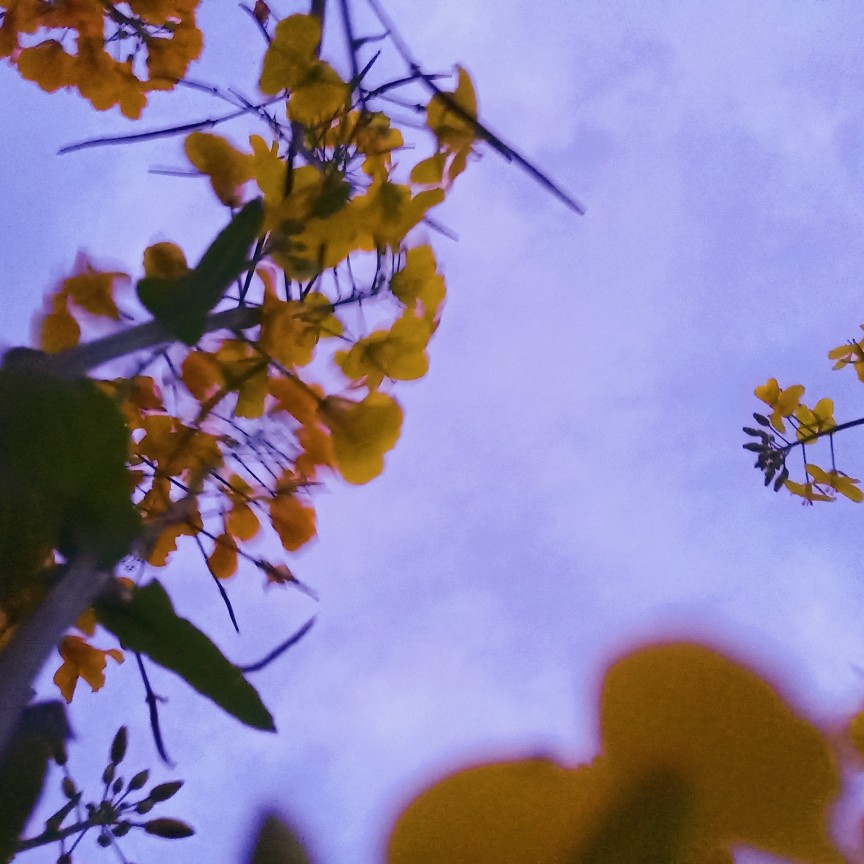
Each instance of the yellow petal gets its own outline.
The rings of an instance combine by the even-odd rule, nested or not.
[[[233,538],[227,532],[216,537],[214,548],[207,560],[210,572],[218,579],[227,579],[236,573],[238,562],[237,546]]]
[[[293,551],[297,550],[316,535],[316,516],[313,508],[304,504],[292,494],[279,494],[270,503],[270,514],[272,523],[279,536],[283,546],[286,550]]]
[[[226,516],[226,530],[235,538],[244,542],[252,539],[260,531],[260,523],[257,516],[248,505],[240,505],[232,508]]]
[[[146,276],[173,279],[183,278],[189,271],[185,253],[178,245],[168,242],[161,242],[145,248],[143,263]]]
[[[272,40],[265,54],[259,86],[263,94],[274,95],[285,89],[293,89],[302,79],[308,68],[316,62],[317,52],[321,37],[321,28],[319,19],[315,16],[296,14],[284,19],[278,23]]]
[[[241,187],[253,177],[254,161],[252,156],[238,151],[224,138],[208,133],[194,132],[187,136],[184,147],[187,157],[198,170],[209,176],[213,190],[221,202],[230,206],[238,206],[242,202]]]
[[[387,862],[393,864],[571,864],[573,851],[587,832],[587,826],[599,813],[609,791],[599,768],[590,765],[574,771],[542,758],[474,766],[451,775],[427,789],[411,802],[396,822],[388,843]]]
[[[353,484],[364,484],[380,474],[383,469],[383,455],[394,447],[401,430],[402,412],[395,400],[385,394],[373,391],[360,403],[340,397],[330,396],[323,399],[319,406],[319,418],[331,431],[335,466],[344,479]]]
[[[287,111],[290,119],[308,126],[315,126],[324,122],[328,123],[346,110],[350,91],[347,85],[330,65],[322,61],[318,61],[308,67],[302,79],[295,87],[288,102]]]
[[[827,743],[817,729],[789,707],[770,685],[746,668],[708,648],[685,642],[651,646],[622,657],[607,673],[602,692],[601,723],[604,751],[612,770],[623,782],[659,769],[673,770],[692,790],[694,810],[692,819],[699,837],[722,845],[743,844],[797,860],[836,862],[843,860],[829,839],[829,809],[840,791],[839,776]]]

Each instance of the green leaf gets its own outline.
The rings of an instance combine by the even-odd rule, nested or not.
[[[263,200],[258,198],[246,204],[220,233],[204,254],[196,268],[180,278],[145,277],[137,282],[137,293],[141,302],[161,325],[174,336],[190,346],[196,344],[204,333],[206,316],[222,299],[234,280],[247,268],[249,247],[258,235],[263,221]]]
[[[195,689],[245,724],[257,729],[275,731],[273,719],[255,690],[244,677],[240,669],[228,660],[211,640],[187,620],[177,615],[167,594],[159,582],[155,580],[144,587],[134,589],[131,599],[105,599],[96,608],[98,621],[107,629],[114,633],[125,647],[148,656],[156,663],[176,673]]]
[[[6,355],[0,373],[0,519],[0,605],[14,618],[17,603],[28,582],[39,576],[48,553],[57,548],[68,561],[81,553],[91,555],[106,570],[127,554],[140,529],[140,516],[132,504],[127,469],[129,435],[117,404],[90,379],[68,380],[53,375],[39,366],[41,353],[14,348]]]
[[[65,749],[65,742],[69,734],[64,705],[58,701],[33,704],[24,709],[5,752],[0,759],[0,861],[11,860],[16,850],[18,840],[41,793],[49,760]]]

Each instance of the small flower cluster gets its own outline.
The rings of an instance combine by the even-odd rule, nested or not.
[[[761,428],[744,427],[745,434],[759,440],[745,443],[744,448],[757,454],[755,467],[764,473],[766,486],[773,484],[775,492],[784,487],[791,493],[804,499],[806,503],[835,501],[838,494],[858,503],[864,496],[858,485],[860,481],[837,469],[835,463],[833,437],[838,428],[834,416],[834,404],[830,398],[822,398],[811,408],[801,402],[805,389],[803,385],[794,385],[782,389],[775,378],[771,378],[766,383],[755,388],[754,395],[773,409],[769,417],[755,412],[754,418]],[[827,470],[807,460],[804,449],[826,436],[830,445],[831,469]],[[792,450],[797,447],[801,448],[805,479],[800,483],[790,479],[787,460]],[[793,440],[786,439],[786,421],[790,422],[795,435]],[[839,357],[836,349],[828,356]],[[842,361],[834,368],[839,368],[849,361]]]
[[[429,370],[428,345],[438,326],[446,291],[430,245],[408,246],[406,236],[445,195],[465,166],[475,138],[476,97],[468,74],[460,68],[455,92],[435,95],[427,108],[427,128],[435,145],[399,183],[395,155],[403,145],[402,135],[383,112],[374,110],[318,56],[321,23],[312,16],[294,15],[278,23],[264,58],[260,87],[264,94],[286,94],[286,122],[267,117],[272,139],[251,135],[247,152],[217,134],[194,131],[185,138],[185,156],[210,183],[217,200],[244,213],[260,199],[262,224],[238,279],[213,308],[213,315],[237,314],[237,323],[155,352],[141,361],[132,376],[99,382],[120,404],[130,435],[128,469],[132,497],[155,538],[142,557],[152,567],[165,567],[183,536],[195,541],[212,576],[221,581],[237,574],[242,560],[255,566],[270,583],[301,585],[286,564],[267,560],[254,548],[268,529],[288,552],[295,552],[316,537],[316,517],[310,493],[330,472],[358,485],[378,477],[402,430],[402,408],[389,392],[392,382],[417,380]],[[50,354],[77,347],[91,322],[134,321],[141,308],[124,292],[133,280],[126,273],[101,269],[84,255],[48,297],[36,330],[40,348]],[[192,279],[205,264],[192,268],[179,244],[162,241],[145,249],[138,298],[146,281],[166,315],[183,316]],[[68,701],[80,676],[95,690],[102,686],[107,659],[121,660],[120,652],[96,649],[77,634],[64,639],[57,682]]]

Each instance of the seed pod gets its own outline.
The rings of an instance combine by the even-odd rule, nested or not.
[[[157,818],[146,822],[143,826],[145,831],[149,834],[167,839],[180,839],[193,836],[195,832],[193,828],[186,823],[172,818]]]
[[[183,781],[171,781],[153,787],[150,791],[148,797],[155,802],[162,802],[167,800],[174,796],[183,785]]]
[[[129,791],[136,791],[142,789],[146,784],[149,778],[149,770],[145,769],[133,776],[129,783],[128,787]]]
[[[127,727],[121,726],[118,730],[112,742],[110,753],[110,762],[117,766],[124,758],[127,750],[128,738]]]

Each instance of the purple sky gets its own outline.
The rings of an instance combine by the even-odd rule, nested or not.
[[[860,510],[845,502],[807,509],[786,494],[766,493],[743,450],[741,427],[757,407],[752,388],[772,376],[836,398],[838,421],[859,417],[861,401],[853,373],[832,373],[825,352],[855,334],[862,317],[864,205],[863,8],[859,3],[575,4],[492,2],[422,4],[390,0],[386,6],[429,71],[466,65],[478,89],[482,118],[586,203],[589,215],[577,218],[490,151],[473,165],[437,217],[460,235],[458,244],[434,237],[450,293],[427,379],[396,390],[406,407],[405,433],[380,480],[357,490],[334,482],[317,498],[320,540],[291,566],[322,595],[318,605],[293,592],[261,592],[259,574],[247,571],[229,586],[244,633],[235,638],[201,562],[190,554],[163,576],[179,606],[241,663],[256,659],[315,612],[319,623],[300,646],[254,680],[277,718],[279,737],[249,732],[156,669],[153,684],[172,698],[162,713],[167,744],[187,785],[170,810],[198,827],[198,836],[169,851],[153,838],[123,846],[139,862],[167,855],[222,864],[238,861],[257,810],[274,804],[299,825],[323,864],[373,864],[389,823],[407,797],[448,768],[479,758],[541,752],[574,762],[595,753],[595,693],[603,668],[616,653],[649,637],[688,635],[747,654],[811,715],[831,722],[864,702],[864,640]],[[184,165],[178,141],[54,156],[60,146],[84,137],[135,130],[114,114],[98,115],[72,95],[47,96],[1,67],[5,252],[0,263],[0,339],[6,346],[26,341],[31,314],[80,248],[136,271],[143,247],[159,239],[176,239],[193,259],[224,219],[204,183],[147,174],[152,165]],[[82,746],[71,753],[79,782],[96,781],[116,725],[132,724],[131,762],[157,767],[132,658],[98,695],[76,695],[73,718]],[[209,9],[203,20],[210,48],[196,78],[253,87],[258,67],[237,52],[237,38],[258,57],[256,33],[239,11]],[[141,129],[210,116],[222,109],[198,95],[156,100]],[[838,466],[859,477],[864,470],[854,432],[838,439]],[[30,862],[55,860],[47,853],[28,853]],[[299,4],[272,4],[287,15]]]

